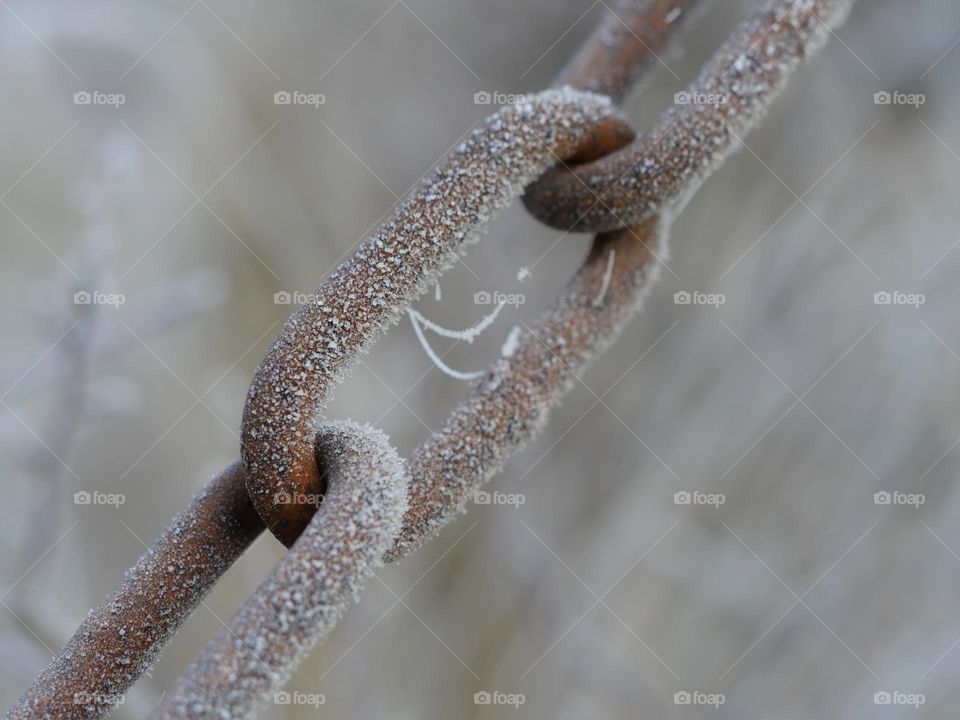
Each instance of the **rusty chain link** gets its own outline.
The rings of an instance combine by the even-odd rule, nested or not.
[[[549,172],[527,190],[523,200],[528,210],[541,221],[561,230],[605,232],[631,225],[662,211],[677,212],[716,168],[740,146],[743,137],[757,124],[799,64],[825,43],[834,25],[844,18],[854,0],[758,0],[730,37],[704,67],[696,81],[675,97],[679,102],[662,116],[651,132],[638,137],[630,145],[600,159],[574,167],[561,166]]]
[[[362,246],[287,323],[256,372],[242,420],[242,463],[234,463],[199,492],[102,605],[92,611],[66,646],[5,717],[96,718],[111,710],[220,576],[267,526],[291,549],[166,696],[155,717],[245,717],[286,680],[306,652],[331,629],[375,567],[415,550],[464,509],[470,495],[545,424],[548,412],[634,315],[657,273],[670,217],[761,119],[768,104],[802,60],[813,54],[842,20],[854,0],[759,0],[686,92],[688,98],[726,98],[724,102],[693,102],[668,109],[651,133],[636,139],[605,98],[582,91],[594,91],[619,101],[700,0],[623,0],[587,41],[557,82],[570,88],[547,91],[499,113],[451,155],[431,181],[404,201],[392,220]],[[556,227],[601,230],[583,266],[536,322],[524,328],[510,356],[501,358],[405,464],[377,430],[346,423],[318,423],[325,396],[355,356],[444,270],[483,222],[539,175],[523,199],[537,217]],[[281,501],[294,494],[326,496],[320,507]]]

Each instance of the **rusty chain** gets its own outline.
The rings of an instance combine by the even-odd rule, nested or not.
[[[545,424],[548,413],[587,366],[610,345],[637,310],[656,275],[670,218],[763,116],[767,106],[802,60],[813,54],[845,16],[854,0],[758,0],[685,93],[690,102],[668,109],[650,134],[635,138],[609,102],[621,98],[701,0],[623,0],[590,37],[550,90],[495,115],[443,163],[432,180],[405,200],[391,221],[361,247],[288,322],[257,370],[243,413],[242,459],[209,482],[129,572],[119,587],[95,610],[5,717],[97,718],[110,711],[208,591],[266,526],[291,549],[168,693],[155,717],[244,717],[285,682],[302,656],[331,629],[375,567],[413,551],[464,510],[469,496]],[[438,431],[404,463],[377,430],[348,423],[318,422],[326,394],[356,355],[439,275],[492,214],[536,179],[522,199],[535,216],[556,227],[601,231],[580,270],[534,324],[525,327],[513,349],[476,382]],[[320,507],[282,501],[297,494],[326,496]]]
[[[739,146],[744,136],[756,125],[799,64],[826,41],[834,24],[846,14],[853,0],[758,0],[730,37],[703,68],[697,80],[677,96],[678,102],[661,117],[651,132],[635,139],[630,145],[595,161],[574,167],[561,166],[549,172],[529,188],[523,200],[528,210],[541,221],[563,230],[607,232],[635,223],[662,211],[677,213],[708,176]]]

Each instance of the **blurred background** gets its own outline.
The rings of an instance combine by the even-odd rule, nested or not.
[[[493,480],[494,502],[475,505],[438,540],[372,579],[358,604],[290,682],[291,703],[268,706],[270,718],[623,717],[948,717],[960,699],[960,525],[956,477],[960,460],[960,284],[960,207],[952,190],[960,180],[960,6],[950,0],[861,2],[821,55],[798,75],[745,148],[708,182],[673,226],[670,257],[643,313],[554,413],[545,433]],[[0,702],[8,707],[207,478],[237,457],[240,413],[253,370],[299,294],[311,292],[445,152],[494,108],[474,101],[475,93],[525,93],[544,87],[609,8],[591,0],[416,0],[87,2],[4,0],[0,9],[0,89],[5,100],[0,151],[0,353]],[[445,363],[462,372],[482,370],[497,356],[513,324],[533,318],[583,259],[590,238],[545,229],[516,204],[416,308],[447,328],[466,328],[486,313],[475,292],[522,294],[473,345],[430,337]],[[434,368],[405,320],[378,343],[339,390],[329,415],[375,422],[406,455],[439,423],[468,387]],[[269,536],[261,537],[194,614],[113,716],[141,718],[283,553],[282,547]],[[648,84],[625,106],[637,129],[648,128],[735,25],[747,0],[715,1],[652,70]],[[678,304],[683,292],[720,295],[713,304]],[[513,695],[513,704],[482,705],[483,692]]]

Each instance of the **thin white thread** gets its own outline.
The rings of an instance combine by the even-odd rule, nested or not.
[[[612,276],[615,256],[615,252],[612,248],[609,254],[605,271],[603,276],[600,290],[593,303],[594,307],[600,307],[603,303],[607,293]]]

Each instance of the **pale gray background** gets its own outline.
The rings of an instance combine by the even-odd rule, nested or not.
[[[960,701],[958,471],[960,434],[958,240],[960,6],[948,1],[864,0],[815,63],[801,72],[748,145],[707,184],[673,227],[671,259],[642,316],[573,391],[540,440],[509,464],[492,488],[526,494],[521,508],[477,506],[423,551],[380,573],[336,631],[299,670],[289,689],[326,695],[322,708],[270,706],[265,717],[445,718],[450,717],[948,717]],[[0,702],[7,707],[179,509],[210,475],[238,456],[238,422],[250,374],[291,307],[272,303],[276,290],[310,291],[471,126],[492,110],[472,103],[476,91],[528,92],[543,87],[608,8],[588,0],[467,0],[86,2],[0,2],[1,189],[0,404]],[[478,342],[452,348],[445,360],[459,370],[480,370],[496,356],[513,323],[532,318],[577,266],[590,240],[541,227],[518,206],[505,211],[479,246],[441,282],[443,301],[423,298],[418,309],[449,327],[466,327],[483,315],[471,298],[480,289],[525,293]],[[338,393],[330,415],[374,421],[408,454],[467,388],[433,369],[405,321],[380,342]],[[116,716],[141,718],[283,552],[266,536],[238,563],[186,625]],[[708,12],[626,106],[638,129],[648,127],[734,25],[746,1],[707,0]],[[121,309],[75,307],[70,300],[78,287],[125,294]],[[723,692],[727,702],[718,710],[674,706],[676,690]],[[881,690],[925,693],[923,708],[876,708],[872,695]],[[726,494],[720,509],[674,506],[672,493],[684,489]],[[720,309],[676,306],[672,294],[683,289],[726,294]],[[882,489],[926,494],[922,508],[875,506],[872,493]],[[876,306],[872,294],[885,289],[926,294],[922,308]],[[523,692],[521,709],[475,707],[474,691]],[[325,93],[322,108],[274,106],[278,89]],[[124,92],[122,108],[74,106],[74,91]],[[926,94],[921,109],[874,105],[880,89]],[[120,509],[74,505],[78,490],[124,493]],[[532,267],[531,279],[517,283],[518,267]]]

